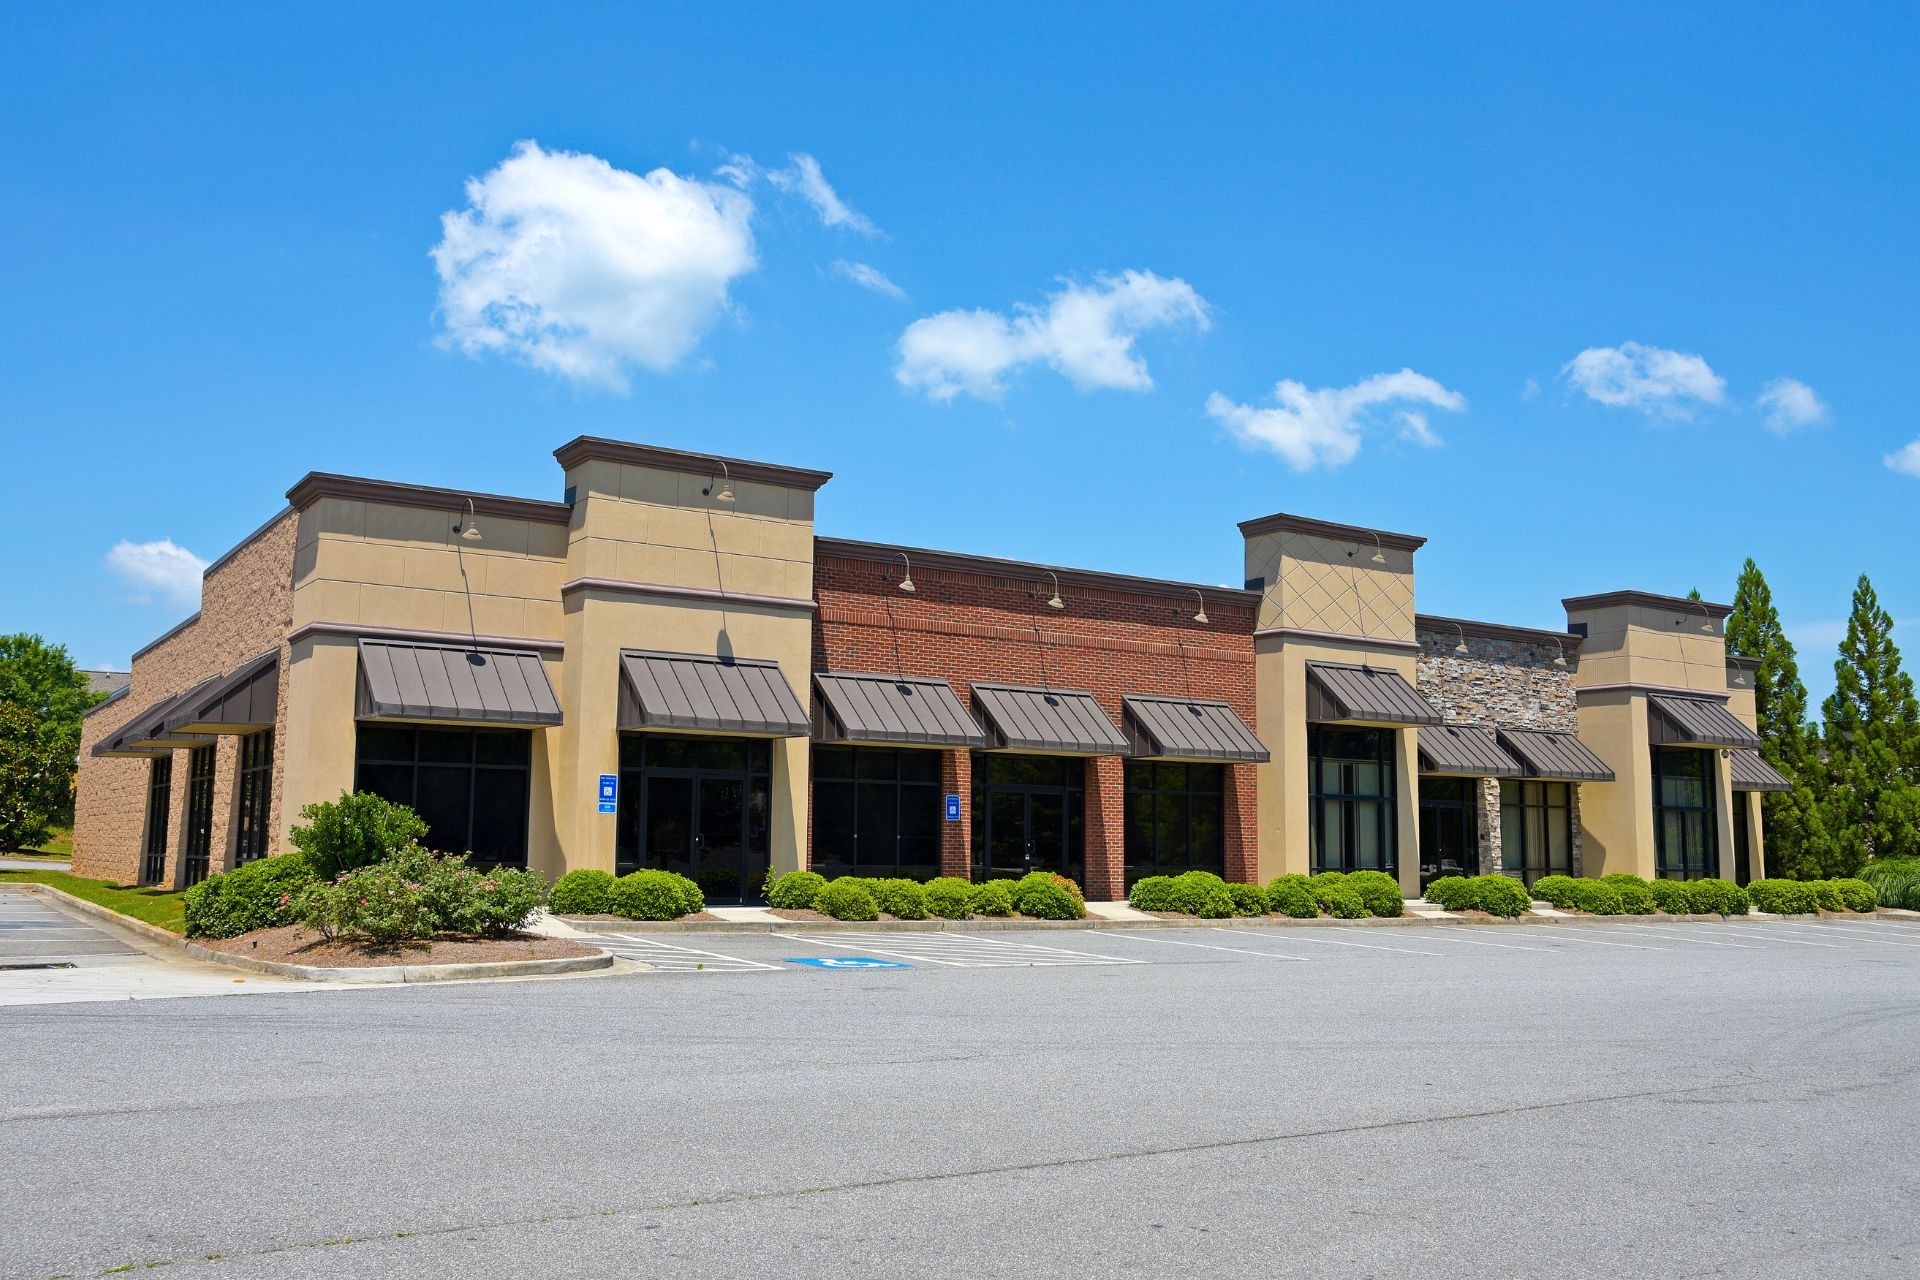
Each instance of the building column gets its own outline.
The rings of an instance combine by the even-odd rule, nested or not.
[[[1226,767],[1223,803],[1223,846],[1225,879],[1231,882],[1261,883],[1257,789],[1258,766],[1251,764],[1234,764]]]
[[[1090,901],[1115,901],[1125,897],[1124,866],[1124,758],[1117,756],[1094,756],[1086,760],[1084,824],[1085,897]]]
[[[942,810],[940,846],[940,867],[942,875],[970,879],[972,818],[971,811],[971,753],[965,749],[941,751]],[[959,801],[959,821],[948,820],[945,807],[947,796],[957,796]]]
[[[1478,868],[1480,874],[1498,874],[1502,872],[1504,859],[1503,830],[1501,820],[1501,779],[1488,777],[1477,779],[1477,792],[1476,820],[1478,827]]]
[[[1419,839],[1419,792],[1417,763],[1416,730],[1404,729],[1393,732],[1396,806],[1396,855],[1399,881],[1404,898],[1412,899],[1420,898]]]

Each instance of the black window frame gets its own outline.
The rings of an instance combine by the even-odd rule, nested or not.
[[[240,737],[234,817],[235,832],[234,865],[238,866],[267,856],[272,785],[274,739],[273,730],[265,730]]]
[[[438,852],[471,854],[474,864],[526,868],[532,803],[532,730],[472,728],[468,726],[371,724],[357,725],[355,751],[355,788],[419,810],[419,786],[422,769],[467,772],[467,800],[464,827],[457,839],[431,825],[421,844]],[[510,830],[501,833],[510,837],[495,847],[505,850],[505,857],[475,850],[475,814],[481,802],[482,782],[498,784],[505,777],[518,777],[525,797],[517,833]],[[466,738],[465,759],[422,757],[421,746],[456,737]],[[481,760],[482,743],[511,744],[512,749],[504,753],[518,759]],[[370,786],[370,779],[406,770],[406,787]],[[377,753],[369,748],[407,741],[408,751]]]
[[[992,867],[990,845],[993,838],[992,796],[999,794],[1019,794],[1030,818],[1034,796],[1062,799],[1065,838],[1060,873],[1084,886],[1086,871],[1086,818],[1085,813],[1087,761],[1085,757],[975,751],[971,755],[971,822],[969,860],[973,880],[985,880],[997,874]],[[1025,864],[1030,869],[1035,861],[1029,856]]]
[[[762,882],[770,863],[772,799],[773,747],[772,740],[715,735],[626,732],[619,734],[619,794],[615,849],[617,875],[645,868],[676,870],[697,880],[709,902],[762,903]],[[690,784],[688,819],[698,827],[701,783],[738,781],[742,784],[741,863],[738,871],[724,862],[679,868],[669,865],[669,855],[647,845],[652,821],[649,778],[684,779]]]
[[[934,750],[819,743],[812,748],[811,767],[812,788],[810,866],[827,877],[855,875],[926,880],[940,875],[944,790],[940,753]],[[824,815],[843,815],[847,821],[822,822]]]
[[[1449,775],[1425,775],[1416,779],[1419,858],[1422,892],[1435,879],[1447,874],[1478,875],[1482,851],[1480,827],[1481,778]],[[1463,835],[1463,867],[1457,872],[1448,870],[1435,858],[1429,861],[1431,845],[1441,839],[1442,823],[1454,823]]]
[[[1225,808],[1226,766],[1212,762],[1126,760],[1123,771],[1123,838],[1124,884],[1129,889],[1141,878],[1197,870],[1225,876]]]
[[[140,883],[147,885],[159,884],[164,880],[171,810],[172,755],[168,754],[155,757],[150,761]]]
[[[1718,752],[1711,749],[1651,744],[1650,757],[1656,877],[1684,881],[1720,876],[1717,812],[1718,772],[1715,762]],[[1666,783],[1669,778],[1699,783],[1701,800],[1700,805],[1668,804]],[[1680,817],[1681,850],[1670,849],[1667,816]],[[1699,842],[1686,838],[1688,816],[1698,816]]]
[[[189,757],[186,827],[183,847],[181,884],[184,889],[205,881],[210,871],[215,780],[217,769],[217,749],[215,743],[191,749]]]
[[[1378,870],[1398,878],[1397,819],[1397,733],[1389,728],[1308,724],[1310,864],[1312,872]],[[1380,848],[1380,864],[1372,868],[1358,865],[1360,816],[1371,810]],[[1340,813],[1341,849],[1331,858],[1326,846],[1329,827],[1325,814],[1337,809]],[[1359,790],[1353,781],[1362,766],[1377,766],[1380,788],[1376,793]],[[1324,781],[1328,763],[1339,766],[1340,788],[1328,791]],[[1370,742],[1371,750],[1361,755],[1357,750],[1331,754],[1329,747],[1351,748]]]
[[[1540,779],[1501,779],[1502,873],[1520,878],[1530,888],[1546,875],[1573,875],[1572,783]],[[1556,822],[1561,832],[1564,857],[1556,862],[1553,852],[1552,832]],[[1536,834],[1543,848],[1536,848]]]

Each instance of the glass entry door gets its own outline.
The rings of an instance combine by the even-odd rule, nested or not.
[[[1048,757],[976,756],[974,763],[974,879],[1017,878],[1034,871],[1050,871],[1083,883],[1084,762],[1078,758]]]
[[[1419,829],[1420,883],[1422,891],[1434,880],[1443,876],[1474,876],[1479,874],[1476,806],[1478,780],[1466,778],[1424,777],[1419,780]]]
[[[672,871],[694,880],[712,903],[758,903],[769,864],[770,748],[764,741],[719,738],[705,739],[632,734],[623,737],[616,866],[622,874],[645,867]]]

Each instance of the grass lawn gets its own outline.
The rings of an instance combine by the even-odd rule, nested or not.
[[[48,839],[34,849],[24,852],[37,853],[71,858],[73,851],[72,832],[71,828],[54,828],[50,834]]]
[[[184,930],[182,892],[165,891],[155,888],[119,887],[107,881],[77,877],[65,872],[53,870],[0,870],[0,883],[34,883],[45,884],[130,917],[178,933]]]

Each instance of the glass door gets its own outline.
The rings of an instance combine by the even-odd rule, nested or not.
[[[1419,780],[1420,800],[1419,817],[1420,884],[1422,891],[1435,879],[1445,876],[1473,876],[1480,873],[1475,814],[1475,794],[1478,788],[1478,779],[1429,777]]]
[[[1073,878],[1068,861],[1066,809],[1068,800],[1064,791],[1035,791],[1027,793],[1026,842],[1026,862],[1028,871],[1049,871]]]
[[[649,866],[694,878],[695,869],[693,780],[686,776],[652,775],[645,779],[645,847]]]
[[[718,900],[737,900],[759,888],[758,882],[749,882],[746,852],[746,778],[720,778],[705,776],[698,778],[695,814],[695,868],[692,877],[707,897]]]

